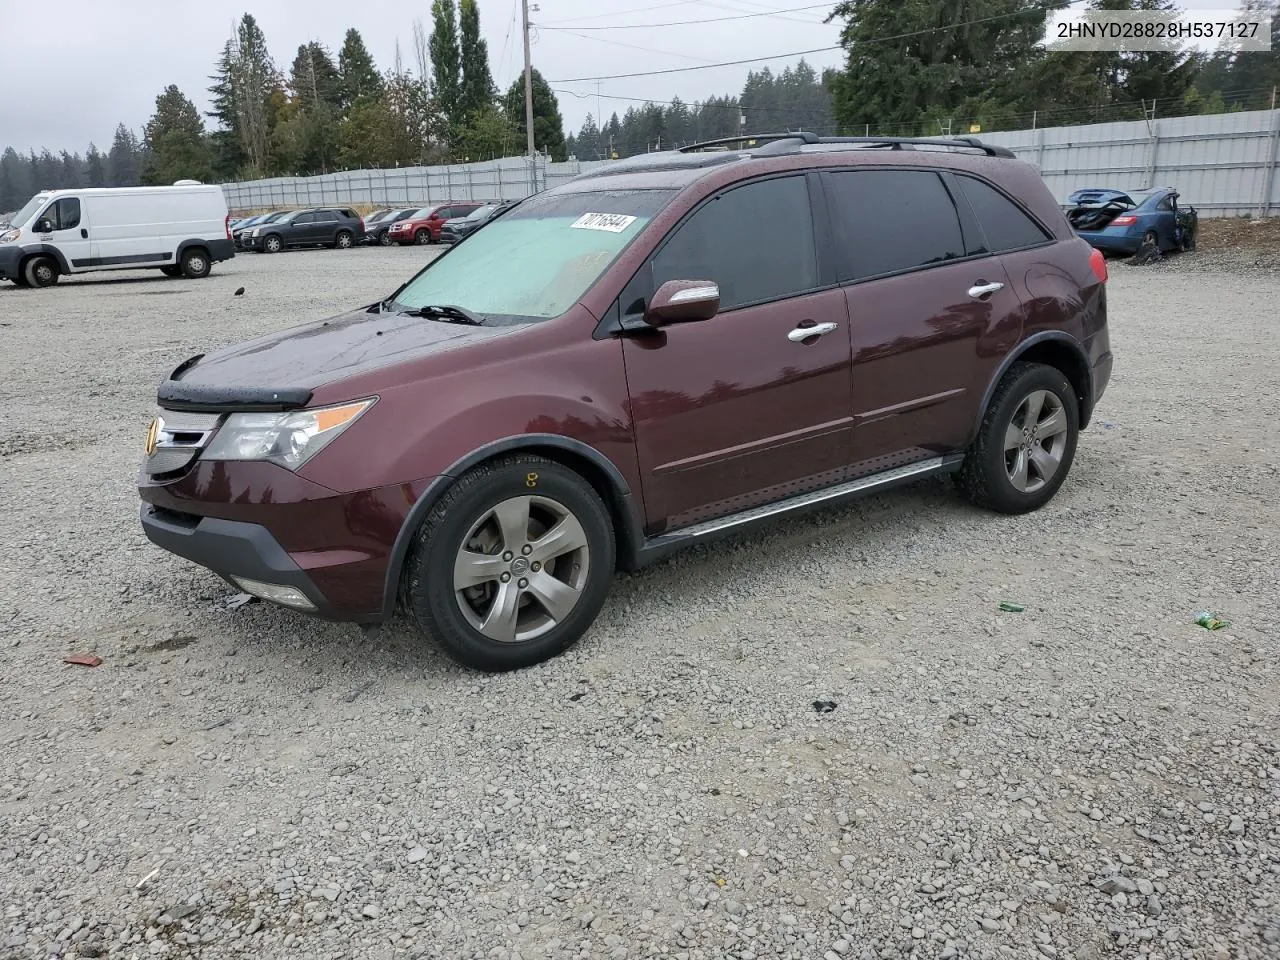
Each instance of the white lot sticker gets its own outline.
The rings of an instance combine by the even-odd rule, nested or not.
[[[637,218],[629,215],[601,213],[585,213],[578,220],[571,224],[571,228],[582,229],[600,230],[615,233],[620,233],[626,230]]]

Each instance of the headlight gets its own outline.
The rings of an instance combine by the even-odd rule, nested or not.
[[[0,233],[0,243],[15,242],[21,237],[21,229],[14,228]]]
[[[260,228],[254,228],[249,236],[254,237],[258,237],[260,234]]]
[[[374,398],[344,405],[277,413],[236,413],[229,416],[216,435],[204,455],[204,459],[219,461],[268,461],[295,471],[333,440],[373,404]]]

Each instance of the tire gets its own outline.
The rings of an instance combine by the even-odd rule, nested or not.
[[[1159,248],[1159,240],[1158,235],[1155,230],[1150,230],[1144,233],[1141,246],[1154,246]]]
[[[506,458],[479,466],[456,481],[426,517],[415,538],[407,562],[402,597],[421,631],[435,638],[450,657],[469,668],[492,672],[523,668],[551,658],[575,643],[593,623],[608,593],[614,574],[615,538],[608,511],[597,492],[573,470],[545,458],[529,455]],[[471,581],[458,588],[468,568],[458,562],[464,554],[479,559],[470,566]],[[564,534],[555,545],[548,543],[546,532],[561,523]],[[561,599],[568,605],[554,614],[541,598]],[[505,518],[508,532],[504,535],[499,513]],[[552,552],[568,543],[572,549]]]
[[[1021,514],[1039,509],[1055,495],[1071,469],[1079,433],[1079,406],[1073,387],[1059,370],[1043,364],[1017,362],[1012,365],[995,390],[976,437],[966,455],[955,482],[973,503],[1006,514]],[[1026,416],[1038,408],[1034,433]]]
[[[378,236],[377,241],[378,245],[385,246],[391,246],[393,243],[388,231],[384,231]]]
[[[416,231],[414,235],[414,243],[418,245],[427,245],[434,242],[430,230],[424,228]]]
[[[161,273],[167,277],[174,278],[182,276],[182,269],[180,265],[165,265],[160,268]]]
[[[266,237],[263,242],[263,253],[273,254],[281,252],[284,245],[281,237],[273,234]]]
[[[35,256],[26,262],[23,268],[23,275],[27,285],[31,287],[48,287],[56,284],[60,276],[60,272],[57,262],[49,256]]]
[[[201,279],[207,277],[210,273],[212,265],[208,252],[204,248],[194,247],[184,251],[181,257],[180,268],[182,276],[191,279]]]
[[[336,234],[334,245],[335,249],[350,249],[353,244],[353,236],[351,232],[346,230],[341,230]]]

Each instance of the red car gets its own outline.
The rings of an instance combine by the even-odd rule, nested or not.
[[[392,225],[386,234],[391,242],[402,245],[435,243],[439,241],[444,224],[450,220],[465,217],[484,204],[477,201],[448,201],[437,205],[421,208],[407,218]]]
[[[404,609],[458,661],[485,670],[517,669],[555,655],[585,634],[604,603],[616,568],[634,569],[681,547],[925,477],[950,473],[967,498],[996,512],[1025,513],[1048,503],[1068,476],[1079,436],[1108,384],[1111,368],[1103,255],[1077,236],[1033,167],[981,142],[820,137],[797,134],[643,156],[610,165],[520,202],[377,303],[188,359],[162,383],[139,480],[144,532],[159,546],[209,568],[245,592],[308,613],[345,621],[379,622]],[[770,243],[759,242],[759,223],[769,223]]]

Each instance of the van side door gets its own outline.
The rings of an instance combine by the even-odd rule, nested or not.
[[[83,198],[72,196],[62,196],[50,203],[35,221],[35,233],[38,240],[55,248],[61,253],[67,270],[71,272],[93,269],[97,264],[94,259],[90,233],[87,206]]]

